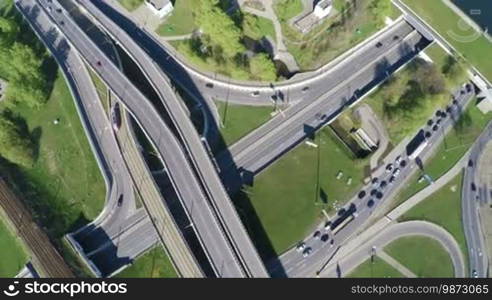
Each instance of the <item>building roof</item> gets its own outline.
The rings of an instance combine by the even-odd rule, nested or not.
[[[146,0],[147,2],[151,4],[158,10],[160,10],[165,7],[170,3],[170,0]]]
[[[319,2],[315,5],[323,9],[325,9],[332,5],[332,0],[323,0]]]

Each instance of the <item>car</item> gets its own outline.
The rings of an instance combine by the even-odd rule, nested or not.
[[[366,192],[363,190],[359,192],[358,197],[360,199],[364,198],[366,196]]]
[[[393,170],[393,174],[396,178],[400,173],[402,171],[398,168],[395,168],[394,172]]]
[[[381,42],[377,42],[376,44],[376,48],[378,48],[382,47],[383,44]]]
[[[442,121],[442,120],[440,117],[436,122],[437,125],[440,125]]]
[[[329,230],[331,227],[331,221],[327,221],[324,226],[325,231],[326,230]]]
[[[431,132],[427,131],[425,133],[425,138],[430,138],[432,134]]]
[[[372,185],[375,186],[378,184],[379,180],[377,177],[374,177],[371,181]]]
[[[62,9],[61,8],[57,8],[56,11],[58,13],[62,13]]]
[[[382,199],[384,195],[382,192],[378,192],[376,195],[377,200],[378,199]]]
[[[307,247],[302,253],[303,253],[303,257],[307,257],[312,253],[312,249],[311,247]]]
[[[393,40],[395,41],[399,39],[399,35],[395,35],[394,37],[393,35]]]
[[[476,186],[474,182],[472,182],[471,185],[471,189],[472,191],[476,191]]]
[[[442,112],[441,110],[437,110],[435,114],[436,117],[440,117]]]
[[[391,163],[387,165],[386,168],[386,172],[388,172],[388,173],[392,171],[393,169],[393,164]]]
[[[111,113],[112,126],[114,131],[118,131],[121,126],[121,113],[119,103],[120,102],[116,102],[112,108]]]
[[[100,60],[99,59],[96,63],[96,64],[98,67],[102,66],[102,64]]]
[[[372,189],[370,193],[371,196],[375,196],[377,194],[378,190],[376,189]]]
[[[307,86],[302,88],[302,93],[304,93],[308,91],[309,89],[309,87]]]
[[[439,128],[439,126],[438,125],[434,125],[432,128],[433,131],[437,131]]]
[[[315,239],[319,239],[321,235],[321,232],[319,230],[315,231],[315,233],[313,234],[313,238]]]
[[[447,113],[443,112],[442,111],[441,118],[446,118],[447,117]]]
[[[468,167],[473,167],[473,160],[470,159],[468,162]]]
[[[117,206],[120,207],[122,206],[123,200],[123,195],[124,194],[120,195],[117,201]]]
[[[209,88],[213,88],[214,86],[214,84],[209,82],[210,83],[206,83],[206,87]]]
[[[371,199],[367,202],[367,206],[370,208],[372,208],[373,207],[375,203],[373,199]]]
[[[474,278],[478,278],[478,274],[476,270],[473,270],[472,273],[472,277]]]
[[[320,239],[322,242],[327,242],[329,239],[329,235],[327,234],[323,234]]]
[[[395,181],[396,177],[393,175],[392,175],[389,180],[390,185],[391,184]]]
[[[448,113],[452,113],[451,112],[453,109],[454,108],[450,105],[449,104],[446,108],[446,112]]]
[[[296,251],[299,252],[301,252],[305,250],[306,246],[304,242],[300,242],[296,247]]]
[[[458,101],[456,100],[454,100],[452,101],[453,105],[457,106],[458,105]],[[454,96],[453,95],[453,97],[454,97]]]
[[[472,85],[469,83],[468,82],[465,86],[466,90],[468,93],[472,92]]]
[[[273,102],[274,100],[274,102],[278,100],[278,97],[275,93],[274,95],[270,95],[272,96],[270,97]]]
[[[398,156],[397,156],[395,160],[395,164],[400,164],[401,160],[402,160],[402,156],[400,155]]]
[[[387,186],[387,182],[383,180],[382,182],[381,180],[380,187],[382,189],[383,189]]]
[[[460,92],[461,95],[464,95],[466,91],[463,89],[461,89]]]
[[[60,25],[63,26],[65,25],[64,21],[60,21]]]
[[[407,161],[406,160],[402,160],[400,163],[400,167],[402,168],[406,167],[407,163]]]
[[[431,119],[430,118],[427,122],[428,127],[429,126],[432,126],[434,123],[435,122]]]
[[[333,238],[330,242],[330,248],[334,246],[334,240]]]
[[[260,94],[260,92],[258,91],[254,91],[250,94],[254,97],[258,97]]]

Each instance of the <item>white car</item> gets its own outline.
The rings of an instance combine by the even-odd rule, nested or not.
[[[400,174],[401,170],[398,168],[397,168],[393,171],[393,175],[396,177]]]
[[[298,244],[296,248],[296,251],[299,252],[303,252],[306,248],[306,246],[304,242],[302,242]]]
[[[401,155],[400,155],[396,157],[395,162],[397,165],[400,164],[400,163],[402,159]]]

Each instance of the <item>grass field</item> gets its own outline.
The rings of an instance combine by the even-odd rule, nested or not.
[[[276,41],[276,35],[275,28],[273,22],[269,19],[263,17],[257,16],[256,15],[257,21],[258,19],[257,24],[258,25],[257,30],[256,32],[249,33],[249,34],[245,32],[245,35],[254,40],[259,40],[264,37],[266,36],[270,37],[273,41]]]
[[[402,278],[406,277],[397,270],[375,255],[373,262],[369,259],[364,262],[346,276],[348,278]]]
[[[348,6],[347,1],[338,0],[334,4],[336,9],[332,16],[317,25],[307,33],[303,34],[300,31],[289,24],[288,20],[302,11],[302,7],[292,4],[289,6],[282,6],[278,5],[274,8],[282,26],[282,31],[285,39],[285,43],[289,51],[294,57],[302,70],[311,70],[316,69],[332,60],[354,46],[367,38],[384,25],[377,23],[368,8],[371,1],[369,0],[358,1],[357,7],[350,12],[352,13],[341,12],[342,8]],[[342,20],[345,25],[338,25]],[[298,0],[291,2],[301,2]]]
[[[441,1],[415,0],[402,0],[406,4],[435,29],[442,36],[466,58],[468,62],[475,66],[480,72],[490,80],[492,80],[492,64],[490,64],[490,53],[492,53],[492,43],[483,36],[479,34],[473,29],[463,30],[459,24],[460,17],[455,13]],[[456,36],[469,37],[476,37],[472,39],[465,38],[465,39],[456,38]]]
[[[13,278],[23,267],[27,262],[27,256],[21,244],[21,240],[16,237],[14,233],[10,231],[6,224],[4,224],[4,221],[0,219],[0,241],[2,257],[0,261],[0,278]]]
[[[199,0],[177,0],[175,4],[173,11],[171,13],[166,19],[156,30],[157,33],[162,36],[172,36],[190,34],[196,27],[192,10],[194,6],[198,4]]]
[[[343,204],[358,191],[362,183],[367,165],[367,160],[356,160],[350,155],[350,151],[333,136],[330,128],[326,128],[318,133],[314,142],[318,144],[318,148],[311,147],[304,143],[285,155],[273,165],[255,177],[253,187],[247,188],[241,195],[248,198],[261,225],[261,229],[254,226],[260,226],[248,220],[250,213],[239,210],[240,214],[246,219],[246,223],[256,241],[261,253],[269,241],[273,254],[280,254],[304,237],[313,226],[322,219],[321,209],[325,209],[329,213],[335,212],[335,207]],[[335,179],[340,170],[344,173],[341,179]],[[238,196],[235,201],[240,204],[243,199]],[[267,237],[259,236],[262,229]],[[351,177],[351,184],[346,183]],[[268,241],[262,239],[268,237]]]
[[[127,10],[132,11],[136,9],[141,5],[143,4],[145,0],[119,0],[119,1],[123,7],[124,6]]]
[[[35,218],[41,222],[53,236],[60,237],[65,233],[95,218],[102,209],[105,201],[106,188],[99,169],[81,124],[71,95],[63,77],[60,73],[56,80],[49,101],[38,110],[32,109],[20,104],[10,109],[24,118],[38,148],[37,161],[32,169],[25,169],[11,166],[9,170],[12,181],[32,210]],[[53,123],[54,119],[60,120],[58,126]]]
[[[292,18],[299,14],[303,11],[303,5],[301,0],[276,0],[274,3],[274,9],[280,22],[286,22],[290,20]]]
[[[424,163],[424,171],[435,181],[454,166],[463,156],[468,150],[488,123],[492,118],[492,113],[482,114],[478,108],[472,102],[462,116],[463,130],[452,129],[446,136],[445,141],[438,146],[434,156]],[[396,203],[401,203],[428,185],[427,181],[418,182],[418,178],[423,174],[420,172],[409,181],[410,182],[399,194],[396,199]]]
[[[461,221],[461,201],[462,179],[462,173],[453,179],[446,185],[427,198],[402,216],[400,217],[399,221],[416,220],[426,220],[441,226],[453,235],[459,244],[465,258],[467,257],[467,247],[463,229],[463,225]]]
[[[217,108],[223,125],[224,125],[221,129],[222,138],[227,146],[232,145],[232,144],[270,119],[273,108],[271,107],[262,107],[228,104],[222,101],[216,101]]]
[[[441,245],[436,241],[430,238],[421,236],[409,236],[400,238],[387,245],[384,250],[391,256],[419,277],[454,277],[454,271],[451,259],[449,255]]]
[[[149,251],[142,256],[136,259],[136,261],[130,266],[122,271],[115,277],[122,278],[176,278],[177,275],[171,262],[167,256],[162,248],[158,246]]]

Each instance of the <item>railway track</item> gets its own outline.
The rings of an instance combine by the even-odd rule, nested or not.
[[[29,252],[33,266],[42,277],[55,278],[70,278],[75,276],[51,242],[47,235],[36,223],[20,198],[17,197],[4,180],[0,177],[0,206],[10,225],[15,229],[16,233],[21,239]]]

